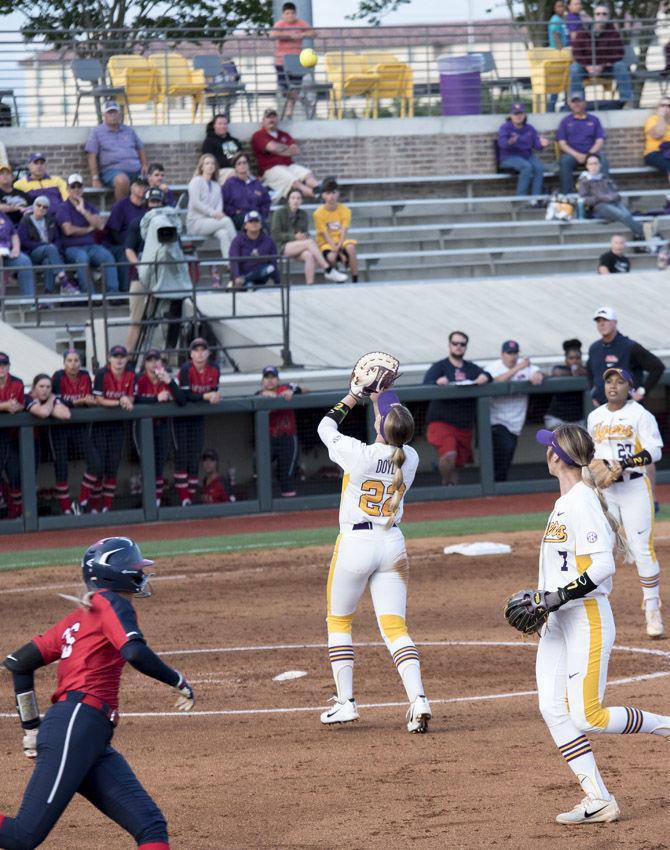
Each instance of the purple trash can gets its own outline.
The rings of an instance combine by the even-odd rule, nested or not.
[[[481,78],[482,58],[480,54],[473,53],[464,55],[442,56],[438,57],[437,62],[440,75],[440,91],[442,103],[442,114],[446,116],[460,115],[481,114]]]

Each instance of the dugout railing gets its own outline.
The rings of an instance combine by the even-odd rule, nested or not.
[[[53,420],[39,420],[27,413],[0,414],[0,463],[5,463],[8,440],[18,440],[23,517],[0,520],[0,533],[190,519],[219,516],[240,516],[240,532],[244,529],[242,515],[263,512],[336,507],[341,483],[316,435],[316,425],[323,413],[343,395],[341,391],[296,394],[290,401],[256,396],[224,399],[219,404],[191,403],[182,408],[174,404],[138,405],[130,413],[112,409],[74,409],[70,424],[56,426]],[[399,388],[400,399],[412,409],[417,423],[416,445],[421,459],[418,476],[407,498],[411,501],[456,499],[503,494],[540,492],[555,489],[555,482],[547,476],[542,449],[532,442],[532,433],[542,425],[542,398],[558,393],[581,393],[585,414],[592,408],[585,378],[550,378],[541,385],[494,383],[481,387],[445,387],[416,386]],[[41,429],[112,421],[134,434],[127,447],[117,500],[108,514],[58,515],[53,498],[47,510],[40,494],[53,475],[51,458],[43,454],[44,463],[37,465]],[[239,500],[220,504],[169,505],[157,507],[155,495],[154,440],[153,418],[172,419],[204,415],[206,424],[206,448],[216,448],[225,467],[221,471],[225,479],[234,464],[237,468],[237,481],[231,488]],[[443,487],[435,469],[436,451],[425,443],[425,403],[432,399],[460,400],[476,398],[476,462],[465,469],[461,484]],[[298,438],[316,473],[298,485],[296,498],[282,498],[278,491],[272,460],[272,440],[269,429],[271,413],[284,409],[298,414]],[[493,451],[490,422],[491,399],[521,393],[530,394],[529,418],[519,444],[511,478],[504,482],[494,482]],[[372,406],[358,407],[346,420],[343,430],[365,440],[374,440]],[[648,401],[664,431],[670,422],[668,401],[669,369]],[[657,466],[657,482],[670,482],[670,463],[666,454]],[[128,497],[127,481],[132,478],[141,480],[140,491]],[[79,473],[70,488],[73,496],[80,478]]]

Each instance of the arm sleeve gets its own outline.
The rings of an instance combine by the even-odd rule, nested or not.
[[[94,381],[93,386],[93,395],[98,396],[103,396],[103,391],[104,371],[105,370],[101,369],[96,372]]]
[[[187,403],[187,399],[186,394],[181,388],[175,378],[172,378],[169,383],[168,387],[172,395],[174,400],[179,406],[183,406]]]
[[[647,451],[651,457],[651,462],[655,463],[659,461],[662,455],[663,441],[656,419],[650,412],[645,409],[638,426],[639,438],[642,445],[642,449]]]
[[[658,382],[664,373],[665,367],[662,361],[655,355],[638,343],[634,343],[631,350],[631,360],[638,364],[647,373],[647,377],[643,385],[646,392],[649,392]]]
[[[595,586],[599,585],[609,577],[614,575],[616,568],[615,561],[611,553],[605,552],[600,552],[591,554],[591,563],[586,572]]]
[[[181,675],[175,670],[166,664],[141,640],[133,639],[124,644],[120,650],[121,655],[130,665],[143,674],[173,687],[177,686],[181,680]]]
[[[325,415],[319,424],[317,431],[320,438],[328,450],[330,459],[346,471],[352,468],[356,460],[360,456],[363,446],[361,442],[353,438],[344,435],[339,432],[336,421]]]
[[[119,652],[128,641],[139,641],[144,642],[144,637],[140,629],[135,611],[130,600],[111,591],[96,594],[94,598],[96,607],[99,608],[100,614],[101,629],[105,636]]]

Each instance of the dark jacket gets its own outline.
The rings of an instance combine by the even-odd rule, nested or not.
[[[611,178],[601,174],[597,179],[592,179],[584,172],[579,178],[577,182],[577,187],[579,195],[583,198],[587,208],[597,211],[598,206],[602,204],[621,204],[622,200],[615,183]]]
[[[287,205],[279,208],[273,213],[271,225],[271,232],[279,253],[281,255],[285,245],[289,242],[294,240],[296,232],[309,233],[309,222],[307,214],[304,210],[300,209],[294,214],[290,210]]]
[[[244,215],[250,211],[258,211],[264,221],[268,219],[271,203],[271,199],[267,188],[256,177],[246,182],[234,175],[227,179],[222,188],[224,211],[229,217]]]
[[[572,53],[574,61],[584,66],[591,65],[598,65],[609,68],[623,58],[625,51],[623,41],[620,34],[613,23],[607,23],[598,34],[590,28],[582,30],[576,33],[572,42]]]
[[[608,368],[622,368],[631,372],[638,387],[643,386],[648,394],[662,376],[665,368],[663,362],[655,355],[633,340],[622,334],[618,331],[609,344],[600,339],[596,341],[590,346],[587,364],[587,372],[593,398],[601,404],[606,402],[603,373]],[[643,376],[646,371],[647,379],[643,382]]]
[[[48,243],[43,242],[39,233],[30,215],[27,215],[23,217],[17,229],[21,244],[21,250],[29,254],[37,248],[45,244],[53,244],[61,251],[60,237],[60,233],[53,216],[47,213],[46,220],[46,226],[48,238]]]
[[[277,285],[280,281],[279,269],[277,259],[277,249],[274,242],[265,232],[261,231],[259,237],[253,240],[248,237],[245,231],[241,231],[232,241],[229,253],[231,274],[232,278],[241,277],[258,267],[270,263],[275,264],[276,270],[273,276]]]
[[[232,159],[242,148],[240,141],[228,133],[223,137],[211,133],[206,136],[201,149],[202,154],[211,154],[216,158],[219,168],[233,168]]]

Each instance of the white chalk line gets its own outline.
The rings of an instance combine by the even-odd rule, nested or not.
[[[123,718],[171,717],[251,716],[292,714],[322,711],[329,706],[294,706],[290,707],[226,709],[185,712],[172,711],[144,712],[123,712]],[[444,698],[431,698],[430,702],[435,705],[470,702],[480,702],[527,697],[537,695],[537,690]],[[417,642],[417,646],[477,646],[534,648],[535,644],[529,642],[507,641],[428,641]],[[194,650],[195,653],[270,650],[326,648],[328,644],[292,644],[222,648]],[[608,682],[609,687],[670,677],[670,670],[654,672],[616,679]],[[613,649],[625,652],[670,657],[670,651],[614,645]],[[359,709],[381,709],[402,707],[407,706],[407,702],[386,702],[382,703],[359,703]],[[383,642],[364,642],[355,645],[368,647],[384,646]],[[0,719],[15,719],[15,713],[1,712]],[[186,650],[160,654],[183,654],[190,651]]]

